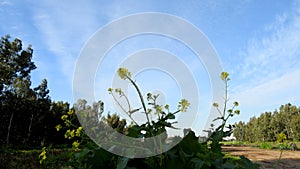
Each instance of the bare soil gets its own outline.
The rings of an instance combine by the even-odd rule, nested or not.
[[[242,155],[248,158],[255,163],[256,163],[260,164],[260,168],[265,169],[300,169],[300,151],[282,150],[282,155],[280,150],[276,150],[260,149],[255,147],[245,146],[223,146],[222,148],[224,152],[227,152],[234,156],[242,156]],[[279,161],[280,153],[281,155],[281,159]]]

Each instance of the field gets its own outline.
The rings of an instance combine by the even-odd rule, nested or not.
[[[222,146],[223,151],[228,153],[234,156],[240,156],[242,155],[248,158],[252,161],[256,163],[260,164],[262,169],[269,169],[273,168],[282,169],[293,169],[300,168],[300,151],[283,150],[281,154],[281,151],[277,149],[275,150],[265,149],[261,149],[256,147],[232,145]],[[280,153],[281,157],[279,161]]]
[[[242,155],[248,158],[252,161],[256,163],[260,164],[262,169],[293,169],[300,168],[300,151],[283,150],[282,152],[278,149],[263,149],[252,146],[236,145],[226,145],[222,147],[224,153],[228,153],[233,156],[240,156]],[[18,151],[11,151],[7,152],[3,151],[0,152],[0,168],[8,168],[6,169],[13,168],[41,168],[46,167],[39,164],[37,157],[41,150],[36,150],[24,151],[20,150]],[[46,168],[63,168],[62,165],[66,159],[66,153],[64,153],[60,150],[55,150],[50,153],[49,156],[55,155],[54,159],[51,160],[53,164],[48,164]],[[281,157],[279,161],[279,159],[281,153]]]

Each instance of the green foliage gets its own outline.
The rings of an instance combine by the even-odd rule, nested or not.
[[[277,145],[276,148],[279,149],[286,150],[290,150],[291,148],[290,144],[289,146],[288,143],[281,143]]]
[[[0,127],[0,145],[4,145],[10,147],[17,147],[21,148],[38,147],[54,144],[61,144],[67,142],[62,138],[63,134],[55,131],[54,127],[59,119],[61,115],[69,111],[69,104],[61,101],[56,102],[52,102],[49,94],[48,83],[46,79],[42,80],[41,84],[35,87],[31,87],[31,72],[37,68],[32,60],[33,54],[33,50],[30,45],[24,49],[21,40],[16,38],[12,40],[9,35],[8,35],[1,38],[0,43],[0,118],[1,122]]]
[[[221,125],[215,129],[207,142],[200,143],[198,138],[193,131],[188,131],[183,139],[175,146],[168,151],[152,157],[144,158],[128,158],[115,155],[104,150],[89,140],[84,130],[77,137],[76,132],[81,126],[74,125],[75,116],[73,112],[69,112],[61,116],[62,124],[57,125],[57,129],[65,131],[65,138],[75,142],[76,144],[66,166],[71,166],[75,168],[106,168],[129,169],[135,169],[139,168],[148,169],[172,169],[176,168],[193,169],[201,169],[250,168],[259,168],[245,157],[236,158],[232,158],[224,155],[221,150],[221,142],[222,138],[231,134],[233,129],[233,125],[227,125],[227,120],[235,114],[240,114],[237,109],[238,103],[234,102],[232,108],[227,110],[226,106],[228,101],[227,96],[227,86],[226,88],[225,107],[221,112],[216,103],[214,104],[221,116],[214,121],[221,120]],[[97,112],[91,107],[86,105],[86,101],[80,99],[74,106],[74,110],[83,115],[94,117],[98,117],[97,121],[87,118],[98,125],[97,132],[101,133],[106,123],[119,132],[128,136],[138,138],[145,138],[154,136],[165,132],[167,128],[176,128],[172,125],[177,122],[174,120],[177,113],[186,112],[190,105],[188,101],[184,99],[180,100],[176,111],[170,111],[169,105],[161,105],[157,104],[157,99],[160,95],[155,95],[148,93],[145,100],[139,93],[141,93],[135,81],[131,78],[131,74],[126,68],[121,68],[117,71],[121,79],[128,80],[135,88],[140,98],[141,104],[141,108],[133,109],[127,97],[121,89],[108,89],[109,92],[120,107],[122,111],[130,117],[131,121],[129,126],[125,120],[119,118],[118,114],[109,115],[102,117],[102,111]],[[140,111],[145,114],[146,122],[142,124],[136,123],[132,117],[132,114]],[[228,74],[223,73],[221,77],[226,84],[229,79]],[[127,105],[121,105],[117,98],[122,98],[126,100]],[[173,140],[182,139],[179,137],[174,137]],[[167,134],[162,142],[167,140]],[[152,115],[156,116],[156,119],[152,119]],[[146,107],[146,100],[149,107]],[[224,131],[225,126],[228,130]],[[102,108],[103,111],[103,104],[101,104]]]
[[[8,91],[13,91],[17,92],[17,90],[12,90],[10,87],[15,84],[20,80],[24,80],[24,79],[28,80],[31,71],[35,69],[36,67],[32,61],[31,60],[33,51],[30,45],[27,49],[23,50],[22,45],[22,41],[18,39],[17,38],[12,41],[10,41],[10,37],[11,36],[7,35],[6,36],[1,38],[0,45],[0,90],[1,94],[7,93],[5,92]]]
[[[220,143],[223,145],[236,145],[240,146],[246,144],[244,142],[240,141],[225,141]]]
[[[273,149],[273,146],[266,142],[262,142],[260,146],[259,147],[259,148],[264,149]]]
[[[273,142],[278,141],[280,142],[284,140],[295,141],[300,139],[300,125],[299,127],[300,119],[300,109],[295,106],[288,103],[284,105],[280,106],[279,111],[277,110],[270,112],[266,112],[262,114],[258,117],[252,117],[247,123],[241,122],[235,124],[236,128],[234,132],[234,136],[240,141],[259,142]],[[279,133],[282,138],[278,139]],[[281,135],[284,134],[285,138]]]

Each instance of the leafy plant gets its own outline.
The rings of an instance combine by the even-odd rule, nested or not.
[[[218,103],[213,103],[213,106],[216,107],[217,110],[220,116],[213,120],[215,121],[219,120],[221,121],[221,125],[218,127],[216,129],[211,135],[208,140],[211,141],[211,149],[212,151],[217,153],[222,156],[221,151],[221,145],[220,143],[224,137],[230,136],[233,132],[234,126],[229,124],[227,127],[226,125],[229,118],[234,116],[235,114],[238,115],[240,114],[240,110],[239,110],[236,108],[240,105],[239,104],[237,101],[233,102],[233,104],[231,108],[228,108],[229,97],[228,96],[228,85],[229,79],[230,81],[229,74],[226,72],[222,72],[221,74],[221,78],[223,81],[225,85],[224,94],[225,92],[223,107],[223,109],[221,110]],[[226,126],[227,130],[225,132],[225,128]]]
[[[239,114],[240,110],[237,110],[238,102],[234,102],[231,108],[227,110],[228,98],[227,94],[229,77],[228,73],[223,72],[220,77],[225,83],[225,101],[222,111],[217,103],[213,103],[220,115],[215,121],[220,120],[222,124],[214,130],[207,141],[202,143],[199,142],[199,137],[196,137],[194,131],[189,131],[179,143],[168,151],[152,157],[144,158],[134,158],[122,157],[108,152],[99,147],[88,138],[84,130],[78,126],[72,124],[74,113],[72,112],[62,116],[63,126],[58,124],[57,129],[61,131],[61,128],[66,127],[65,139],[74,140],[73,145],[73,150],[66,166],[71,166],[75,168],[112,168],[123,169],[127,168],[160,169],[171,169],[175,168],[196,169],[200,169],[215,168],[219,169],[228,168],[259,168],[254,164],[250,160],[244,157],[236,158],[231,158],[223,154],[221,150],[221,142],[223,138],[230,135],[233,129],[233,125],[227,125],[227,120],[235,114]],[[167,128],[174,128],[176,114],[180,112],[185,112],[190,105],[188,101],[184,99],[180,100],[176,111],[170,111],[169,105],[159,105],[157,102],[159,95],[147,94],[146,99],[141,95],[141,92],[136,82],[132,79],[131,74],[126,68],[119,68],[118,73],[121,79],[129,81],[137,91],[141,104],[141,108],[132,108],[129,100],[123,91],[119,88],[115,89],[109,88],[108,91],[124,113],[127,114],[131,121],[128,126],[126,120],[120,119],[118,115],[108,115],[102,118],[94,113],[84,113],[91,114],[99,120],[89,119],[100,126],[93,131],[101,133],[104,126],[103,124],[109,124],[117,131],[128,136],[138,138],[143,138],[152,137],[165,132]],[[142,124],[138,124],[134,119],[132,115],[138,112],[145,113],[146,122]],[[123,105],[118,101],[118,98],[124,99],[127,104]],[[160,142],[153,142],[154,146],[166,141],[167,136]],[[88,112],[91,110],[82,108],[76,111]],[[152,114],[156,115],[156,120],[152,119]],[[173,140],[182,139],[176,136]],[[84,102],[80,102],[83,103],[81,107],[86,107]],[[42,151],[42,160],[44,154]]]
[[[128,70],[124,68],[118,69],[118,74],[122,80],[127,80],[133,85],[137,92],[139,96],[140,102],[142,107],[140,108],[133,109],[127,97],[122,90],[123,89],[118,88],[114,89],[110,88],[108,90],[109,92],[120,107],[128,116],[132,120],[133,124],[129,129],[128,136],[138,138],[145,138],[155,136],[160,134],[166,131],[166,127],[173,128],[173,124],[177,122],[170,122],[170,120],[174,120],[177,113],[182,112],[186,112],[190,104],[186,99],[182,99],[178,104],[177,110],[173,112],[170,111],[168,104],[162,105],[157,104],[157,100],[160,95],[154,95],[148,92],[146,97],[148,104],[146,103],[136,82],[131,78],[131,74]],[[132,117],[133,113],[138,113],[141,109],[141,113],[144,113],[147,121],[143,124],[139,125]],[[125,98],[127,105],[127,109],[122,105],[120,103],[116,98],[115,94],[119,95],[120,98]],[[155,120],[150,117],[151,113],[157,116],[157,120]],[[145,106],[149,105],[149,107]]]

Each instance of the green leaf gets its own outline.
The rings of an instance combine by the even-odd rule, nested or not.
[[[189,131],[187,135],[184,137],[180,143],[180,145],[185,153],[190,154],[195,154],[201,150],[202,148],[201,144],[199,142],[198,137],[196,137],[194,132],[193,131]]]
[[[204,163],[204,161],[203,161],[198,158],[195,158],[191,159],[191,162],[193,162],[195,166],[195,169],[201,169],[203,167]]]
[[[171,113],[168,113],[166,117],[168,119],[175,119],[175,115]]]
[[[129,158],[125,157],[121,158],[119,158],[117,166],[117,169],[124,169],[127,165]]]
[[[252,163],[249,159],[244,156],[240,156],[242,163],[243,161],[244,167],[246,169],[258,169],[259,167],[259,165],[257,164]]]

